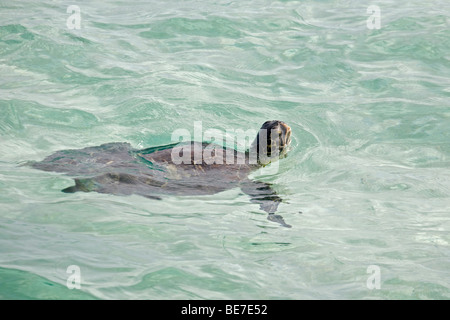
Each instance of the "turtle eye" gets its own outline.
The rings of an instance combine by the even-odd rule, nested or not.
[[[283,132],[281,131],[279,131],[279,139],[280,147],[283,147],[286,143],[285,139],[284,141],[283,138]]]

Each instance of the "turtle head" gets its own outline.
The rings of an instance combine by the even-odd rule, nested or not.
[[[291,129],[285,122],[277,120],[273,120],[271,121],[267,121],[263,124],[258,133],[257,136],[252,145],[251,150],[257,153],[257,160],[259,165],[266,165],[280,158],[286,157],[291,141]]]

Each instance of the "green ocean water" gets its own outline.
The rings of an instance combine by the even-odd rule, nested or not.
[[[0,0],[0,299],[450,299],[450,4],[447,0],[413,1],[227,1],[8,1]],[[254,177],[271,183],[285,202],[278,208],[291,230],[273,223],[237,189],[210,196],[164,197],[161,202],[137,196],[124,197],[94,193],[63,194],[60,190],[73,184],[71,177],[37,170],[22,165],[28,161],[38,161],[58,150],[82,148],[110,142],[128,142],[137,149],[171,143],[174,130],[183,128],[193,132],[194,122],[200,121],[204,130],[258,129],[265,120],[285,120],[293,130],[293,147],[288,157],[280,161],[277,173]],[[68,266],[79,266],[81,278],[80,289],[68,289]],[[377,5],[380,10],[380,29],[368,29],[369,5]],[[71,4],[80,8],[80,29],[69,29],[72,13],[66,11]],[[372,287],[376,275],[380,286]],[[378,274],[369,272],[374,265]]]

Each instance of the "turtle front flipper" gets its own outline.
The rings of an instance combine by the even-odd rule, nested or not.
[[[277,210],[279,204],[282,200],[271,187],[271,185],[267,183],[258,181],[247,180],[241,184],[241,188],[243,192],[250,196],[250,202],[260,204],[260,209],[268,213],[267,219],[270,221],[280,223],[282,226],[290,228],[292,225],[286,224],[282,216],[274,214]]]
[[[292,226],[288,224],[286,224],[282,216],[281,215],[277,215],[272,213],[269,213],[267,218],[269,221],[276,222],[280,224],[284,227],[291,228]]]

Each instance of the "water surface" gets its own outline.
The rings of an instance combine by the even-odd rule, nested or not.
[[[69,1],[28,1],[0,2],[0,283],[0,299],[450,299],[449,209],[450,205],[450,54],[450,7],[447,1],[377,1],[381,14],[380,30],[367,28],[367,4],[360,1],[101,1],[77,1],[81,19],[79,30],[67,28]],[[202,121],[203,129],[258,129],[265,120],[285,120],[293,129],[293,149],[275,174],[255,178],[273,183],[278,193],[287,201],[278,207],[291,229],[274,224],[237,189],[212,196],[168,197],[156,202],[139,196],[123,197],[93,193],[63,194],[60,190],[73,184],[70,177],[20,166],[27,161],[40,160],[58,150],[80,148],[111,142],[130,142],[136,149],[171,143],[171,133],[179,127],[193,131],[194,121]],[[68,267],[78,265],[81,272],[81,289],[67,289]],[[380,268],[380,289],[370,289],[367,284],[371,264]]]

